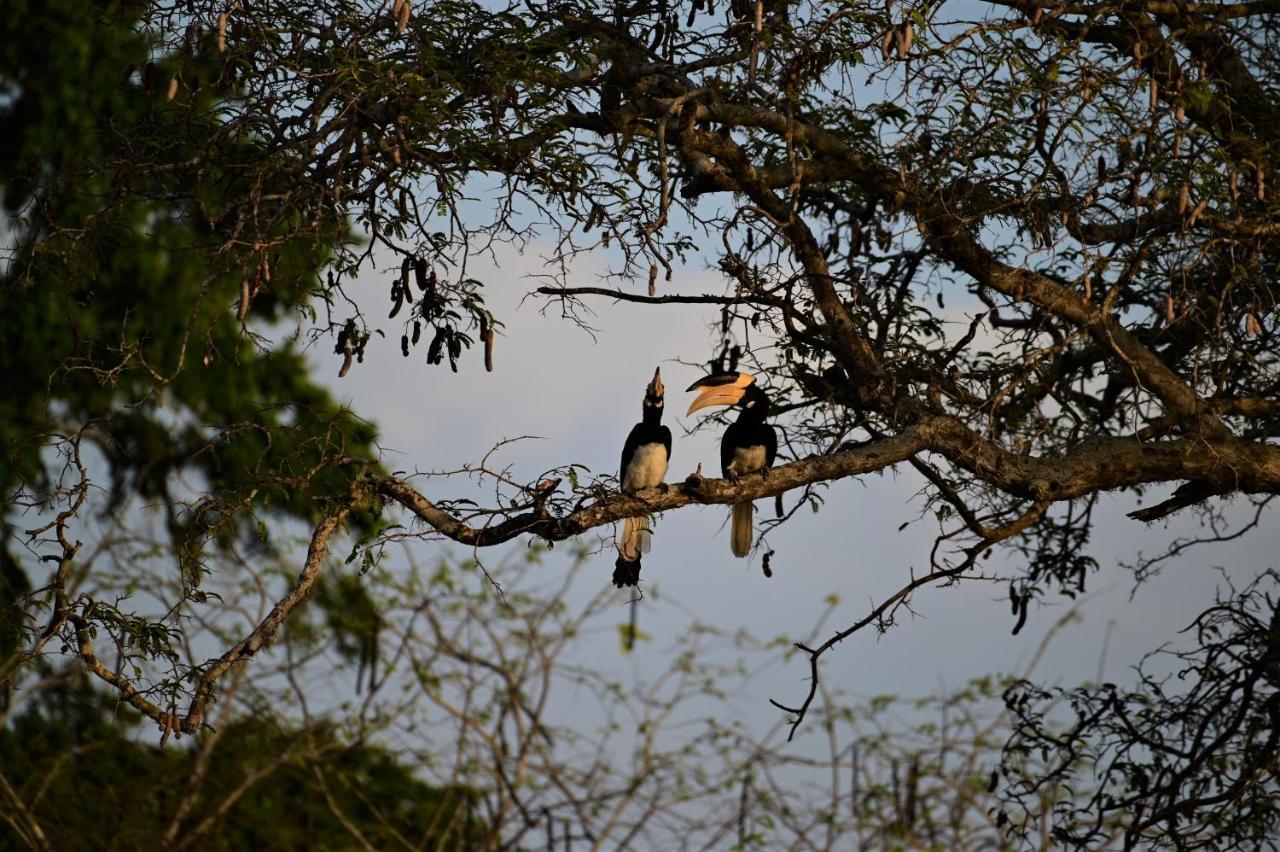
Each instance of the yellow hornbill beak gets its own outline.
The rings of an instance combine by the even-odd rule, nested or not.
[[[653,379],[646,388],[646,394],[650,397],[658,399],[662,399],[664,395],[664,387],[660,375],[660,368],[656,368]]]
[[[690,385],[687,391],[699,390],[699,395],[691,404],[686,413],[687,416],[700,409],[718,405],[734,405],[741,400],[747,388],[755,382],[755,377],[745,373],[721,373],[707,376]]]

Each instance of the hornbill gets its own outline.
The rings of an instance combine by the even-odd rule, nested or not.
[[[765,422],[770,412],[770,399],[756,384],[755,376],[743,373],[730,372],[709,375],[692,384],[687,390],[699,389],[699,396],[691,403],[686,416],[700,409],[717,405],[736,405],[740,410],[738,419],[727,428],[721,443],[721,465],[723,475],[731,479],[759,471],[766,473],[776,457],[777,441],[774,427]],[[731,548],[736,557],[746,557],[750,551],[753,535],[752,502],[735,503],[732,509]]]
[[[622,450],[619,480],[623,492],[633,492],[661,484],[667,472],[673,437],[669,428],[660,424],[664,408],[664,388],[658,368],[647,388],[643,406],[642,420],[633,427]],[[637,585],[638,581],[642,554],[650,552],[651,536],[648,516],[626,518],[617,540],[618,557],[613,578],[614,584],[618,587]]]

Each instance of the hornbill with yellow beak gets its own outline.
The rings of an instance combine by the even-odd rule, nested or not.
[[[691,403],[686,416],[702,408],[719,405],[737,406],[740,410],[737,420],[727,428],[721,443],[721,465],[723,475],[731,480],[758,471],[767,473],[776,458],[777,440],[774,427],[765,422],[770,412],[770,398],[757,386],[755,377],[745,373],[730,372],[709,375],[690,385],[689,391],[699,390],[699,396]],[[746,557],[750,551],[753,535],[753,504],[749,501],[735,504],[732,509],[731,548],[736,557]]]
[[[660,369],[656,369],[652,380],[647,387],[644,400],[642,420],[632,428],[622,451],[619,479],[622,491],[629,493],[662,484],[667,471],[673,437],[669,428],[661,424],[664,407],[664,387],[660,377]],[[650,552],[651,534],[648,516],[626,518],[617,540],[618,557],[613,578],[614,585],[619,588],[636,585],[638,581],[642,554]]]

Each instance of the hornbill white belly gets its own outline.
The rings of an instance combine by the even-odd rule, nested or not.
[[[699,409],[717,405],[731,405],[739,408],[739,418],[727,428],[721,443],[721,463],[723,475],[731,479],[770,468],[776,456],[777,440],[774,427],[766,422],[770,409],[769,397],[755,384],[755,377],[744,373],[726,373],[708,376],[694,383],[688,390],[699,390],[699,395],[688,408],[688,415]],[[731,531],[731,549],[736,557],[746,557],[750,552],[753,535],[753,505],[749,501],[733,505]]]
[[[642,420],[633,427],[626,441],[622,452],[619,479],[623,492],[632,492],[660,485],[664,479],[669,465],[672,437],[669,428],[660,424],[664,406],[664,390],[659,370],[655,370],[654,378],[646,389]],[[648,516],[626,518],[617,540],[618,557],[613,577],[614,584],[619,587],[637,585],[641,564],[641,555],[651,550],[651,532]]]

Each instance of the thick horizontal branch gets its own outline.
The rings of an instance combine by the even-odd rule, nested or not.
[[[775,496],[799,487],[880,471],[925,452],[935,453],[1006,493],[1046,504],[1150,483],[1191,481],[1202,483],[1207,493],[1280,493],[1280,447],[1234,439],[1209,440],[1202,437],[1148,442],[1135,438],[1096,438],[1059,455],[1029,456],[1007,451],[951,416],[931,416],[894,436],[828,455],[811,456],[737,481],[691,476],[682,483],[627,494],[615,493],[560,517],[541,507],[486,526],[473,526],[442,509],[406,482],[386,475],[368,480],[374,492],[403,506],[437,532],[457,542],[476,547],[494,546],[528,533],[549,541],[560,541],[626,518],[693,505],[729,504]]]
[[[560,541],[626,518],[693,505],[728,504],[774,496],[805,485],[878,471],[905,460],[926,448],[922,430],[913,426],[894,437],[828,455],[810,457],[770,470],[767,475],[755,474],[734,481],[691,476],[683,483],[643,490],[632,494],[614,494],[559,518],[534,509],[490,526],[472,527],[444,511],[403,480],[385,476],[371,479],[373,490],[399,503],[441,534],[460,543],[480,547],[496,545],[528,533],[550,541]]]

